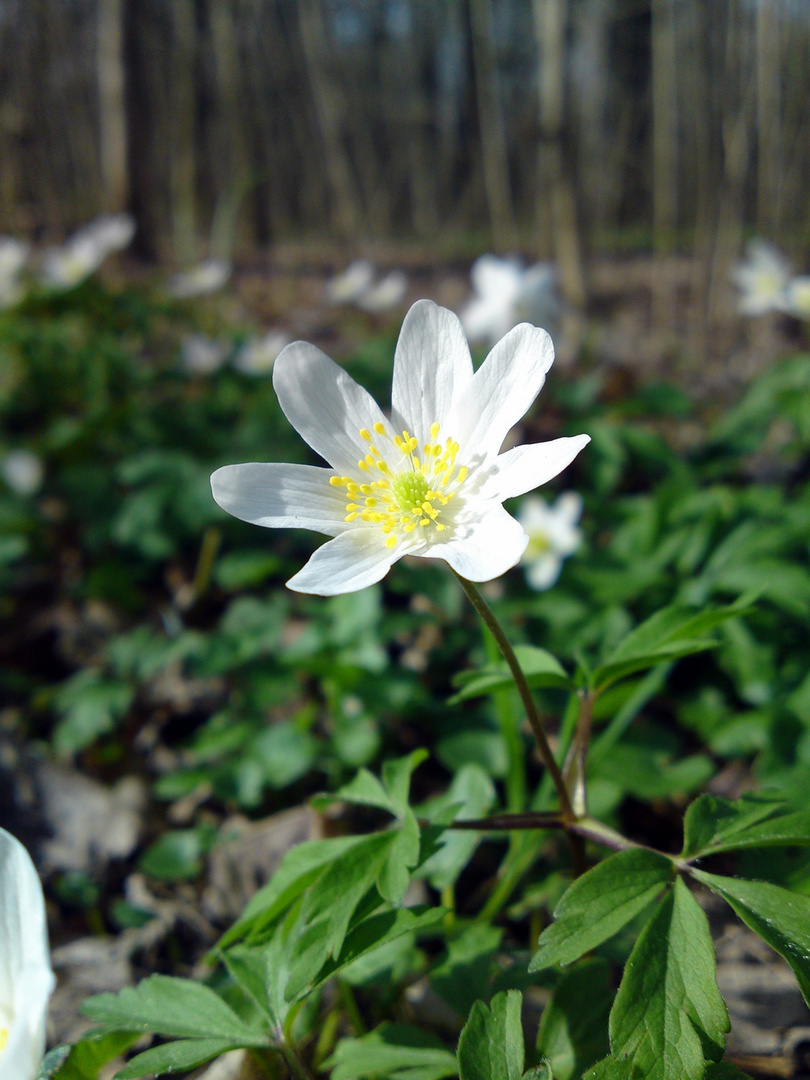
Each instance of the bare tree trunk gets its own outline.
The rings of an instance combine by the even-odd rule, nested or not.
[[[319,0],[299,0],[300,32],[325,155],[326,170],[333,203],[334,220],[338,234],[345,238],[353,237],[357,232],[362,218],[350,163],[341,139],[341,121],[335,89],[329,82],[326,74],[327,56],[326,34]]]
[[[99,0],[97,14],[97,68],[99,123],[99,152],[103,208],[110,212],[119,212],[128,205],[128,179],[127,128],[125,101],[125,74],[122,49],[123,41],[123,0]]]
[[[780,42],[778,0],[759,0],[756,16],[757,148],[757,228],[762,235],[772,235],[778,224],[780,216],[782,180],[782,144],[780,98]]]
[[[677,90],[677,55],[675,33],[675,11],[671,0],[652,0],[652,25],[653,191],[653,246],[659,265],[652,282],[652,319],[654,325],[661,325],[671,307],[670,292],[661,262],[675,247],[678,212],[678,113]]]
[[[564,297],[576,309],[584,307],[586,291],[576,199],[571,175],[566,166],[563,138],[565,103],[565,46],[568,11],[568,0],[533,0],[534,25],[538,54],[538,70],[539,117],[541,137],[538,166],[540,193],[546,195],[550,212],[550,230],[552,246]]]
[[[498,91],[497,76],[493,44],[491,0],[470,0],[470,11],[475,82],[479,118],[480,150],[487,203],[495,247],[501,250],[511,248],[515,241],[514,218],[509,175],[507,143]]]
[[[169,100],[171,141],[169,156],[172,231],[175,257],[179,263],[189,265],[197,259],[195,118],[195,69],[196,37],[194,0],[174,0],[170,6],[173,22],[173,34],[169,88]]]

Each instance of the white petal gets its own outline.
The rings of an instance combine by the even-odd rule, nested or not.
[[[49,996],[53,987],[53,976],[50,968],[44,900],[37,872],[25,848],[5,830],[0,829],[0,1008],[13,1017],[2,1062],[3,1075],[28,1080],[33,1080],[43,1053],[45,1040],[44,1020]]]
[[[565,437],[545,443],[532,444],[515,447],[496,459],[497,470],[485,484],[481,494],[501,501],[521,495],[549,481],[567,467],[590,440],[589,435],[583,434],[572,437]]]
[[[539,591],[547,589],[557,581],[562,567],[562,559],[557,553],[549,552],[538,557],[526,567],[526,577],[529,584],[535,589]]]
[[[444,559],[460,575],[472,581],[488,581],[504,573],[518,562],[528,543],[528,538],[519,523],[498,505],[471,528],[469,535],[433,545],[423,552],[414,553],[421,557]]]
[[[273,383],[283,411],[292,425],[312,448],[341,474],[355,475],[357,462],[369,450],[358,434],[363,427],[371,432],[376,422],[385,423],[385,417],[372,397],[352,379],[348,373],[313,345],[300,341],[289,344],[278,356],[273,369]]]
[[[215,471],[211,477],[213,497],[220,507],[237,518],[261,526],[275,528],[307,528],[333,537],[345,529],[347,495],[344,490],[331,486],[329,482],[334,470],[311,466],[279,463],[247,463],[225,466]]]
[[[460,321],[454,313],[427,300],[421,300],[413,305],[405,317],[395,352],[392,390],[393,422],[396,427],[403,426],[422,443],[429,439],[431,423],[443,421],[450,411],[453,403],[472,382],[473,371],[469,348]],[[449,431],[441,431],[445,437],[455,435]]]
[[[474,376],[471,384],[457,405],[452,418],[454,436],[468,453],[490,455],[498,451],[508,431],[526,412],[539,392],[554,358],[554,349],[550,338],[544,330],[523,323],[513,329],[495,346]]]
[[[287,586],[295,591],[327,596],[358,591],[382,579],[396,560],[405,552],[385,548],[385,536],[379,528],[358,527],[348,529],[316,550],[306,565],[292,578],[287,582]]]

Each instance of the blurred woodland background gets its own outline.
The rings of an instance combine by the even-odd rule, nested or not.
[[[0,19],[0,231],[53,240],[102,211],[132,210],[138,222],[137,251],[142,256],[186,265],[205,254],[245,260],[278,241],[363,242],[391,239],[428,244],[438,254],[462,255],[488,248],[556,260],[566,298],[576,304],[586,294],[588,254],[640,246],[664,254],[700,252],[708,275],[726,274],[747,229],[793,249],[805,242],[810,215],[809,158],[810,5],[804,0],[1,0]]]

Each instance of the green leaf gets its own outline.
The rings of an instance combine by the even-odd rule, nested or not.
[[[462,1016],[467,1015],[476,1000],[487,995],[488,978],[492,970],[494,957],[503,936],[502,928],[483,923],[472,923],[456,937],[447,941],[447,958],[431,972],[430,981],[436,992]]]
[[[381,868],[376,880],[377,887],[382,897],[393,904],[398,904],[402,899],[410,883],[411,871],[418,863],[420,851],[420,833],[419,826],[413,811],[406,807],[402,826],[396,832],[395,838],[389,850],[388,857]]]
[[[660,903],[656,912],[641,934],[628,961],[610,1017],[610,1042],[613,1056],[628,1061],[631,1076],[642,1076],[647,1080],[703,1080],[706,1059],[717,1060],[723,1055],[725,1034],[729,1028],[728,1014],[715,982],[715,957],[706,917],[682,880],[676,879],[674,887]]]
[[[631,1074],[632,1065],[629,1061],[617,1059],[612,1056],[608,1056],[596,1064],[584,1075],[583,1080],[632,1080],[640,1074]]]
[[[734,801],[704,794],[689,806],[684,819],[684,847],[682,858],[697,858],[716,852],[766,846],[810,846],[810,811],[782,812],[786,806],[779,794],[751,794]]]
[[[361,845],[369,839],[362,835],[304,842],[287,852],[270,881],[251,898],[242,916],[221,939],[219,945],[223,948],[250,933],[256,934],[273,923],[325,870],[332,863],[354,847]]]
[[[46,1054],[41,1063],[37,1075],[36,1080],[52,1080],[58,1073],[70,1054],[73,1048],[69,1045],[62,1045],[54,1048]]]
[[[716,1063],[710,1063],[707,1067],[705,1074],[705,1080],[753,1080],[750,1076],[744,1072],[735,1065],[729,1062],[720,1062]]]
[[[134,688],[126,682],[107,679],[97,672],[88,669],[79,672],[59,687],[54,699],[54,705],[61,718],[55,729],[53,739],[56,752],[61,755],[68,755],[84,748],[101,736],[111,731],[127,712],[134,697]]]
[[[324,1063],[324,1069],[331,1069],[331,1080],[363,1080],[382,1076],[394,1080],[443,1080],[457,1075],[456,1055],[444,1047],[437,1037],[421,1029],[403,1024],[388,1023],[357,1039],[343,1038],[331,1058]]]
[[[528,645],[517,645],[514,650],[520,666],[531,687],[555,687],[574,690],[574,682],[556,658],[546,650]],[[514,687],[514,680],[505,661],[500,661],[472,671],[462,672],[454,677],[453,684],[463,687],[447,703],[452,705],[468,699]]]
[[[263,1046],[268,1044],[267,1033],[247,1024],[212,990],[201,983],[169,976],[153,975],[134,987],[125,988],[116,994],[107,993],[91,997],[82,1004],[83,1013],[101,1025],[105,1031],[129,1031],[148,1032],[178,1038],[216,1038],[238,1046]]]
[[[201,873],[203,866],[203,858],[214,838],[201,829],[184,829],[182,830],[170,830],[162,834],[141,856],[138,864],[140,869],[149,876],[162,881],[177,881],[193,879]]]
[[[347,935],[338,956],[327,961],[312,983],[313,988],[323,983],[338,971],[375,950],[383,947],[403,936],[434,928],[442,922],[447,913],[446,908],[421,906],[417,907],[402,908],[373,915],[354,926]]]
[[[673,864],[663,856],[641,849],[630,849],[611,855],[572,883],[554,912],[555,920],[540,936],[537,951],[530,962],[529,971],[537,971],[560,964],[569,964],[611,937],[649,905],[672,880]]]
[[[483,817],[494,805],[496,798],[494,784],[483,768],[476,764],[467,764],[458,771],[445,794],[421,809],[431,820],[436,820],[437,815],[455,808],[451,820],[459,820]],[[473,831],[457,830],[448,830],[441,837],[438,850],[420,867],[419,876],[425,876],[438,891],[456,881],[482,839],[482,835]]]
[[[416,768],[429,757],[428,751],[424,749],[418,749],[404,757],[393,760],[386,760],[382,766],[382,779],[398,817],[403,817],[408,809],[408,805],[411,777]]]
[[[605,961],[593,959],[564,974],[554,990],[551,1000],[543,1012],[537,1038],[537,1048],[549,1061],[556,1080],[577,1080],[587,1068],[608,1052],[608,1017],[613,1000],[613,994],[609,986],[609,966]]]
[[[750,607],[750,597],[742,597],[739,601],[725,607],[704,610],[696,613],[695,609],[676,605],[662,609],[649,618],[626,637],[603,664],[596,669],[591,678],[594,690],[602,690],[617,680],[631,673],[717,646],[717,640],[702,636],[727,620],[745,613]]]
[[[42,1071],[36,1080],[48,1080],[52,1075],[55,1080],[97,1080],[100,1069],[129,1048],[141,1037],[139,1033],[125,1032],[101,1034],[91,1034],[84,1037],[71,1047],[60,1047],[48,1054],[42,1066]],[[52,1058],[54,1067],[50,1072],[46,1071],[46,1065]]]
[[[192,1069],[231,1050],[240,1048],[243,1043],[214,1038],[202,1038],[189,1040],[176,1041],[155,1047],[136,1056],[121,1070],[116,1073],[115,1080],[132,1080],[149,1075],[159,1075]]]
[[[359,903],[374,885],[389,856],[392,847],[398,839],[398,830],[366,836],[361,844],[355,845],[330,864],[304,899],[299,919],[300,935],[287,989],[287,997],[290,1002],[298,997],[320,970],[327,958],[338,953],[343,943],[352,917]]]
[[[792,892],[770,883],[717,876],[693,869],[693,875],[715,892],[720,894],[747,925],[788,962],[793,970],[805,1000],[810,1004],[810,897]]]
[[[460,1080],[522,1080],[525,1052],[521,1016],[522,994],[516,990],[510,990],[496,995],[488,1006],[482,1001],[475,1002],[459,1038],[457,1051]]]

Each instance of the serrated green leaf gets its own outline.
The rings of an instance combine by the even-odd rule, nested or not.
[[[397,842],[399,829],[363,837],[363,843],[352,847],[328,866],[304,899],[298,922],[301,929],[286,991],[287,1001],[296,1000],[320,970],[327,958],[339,952],[358,904],[374,885],[389,856],[392,846]]]
[[[551,1000],[543,1012],[537,1038],[536,1047],[549,1061],[556,1080],[578,1080],[584,1071],[608,1052],[608,1017],[613,1000],[613,994],[608,984],[610,968],[605,961],[593,960],[565,973],[555,988]]]
[[[421,809],[433,821],[450,823],[451,821],[483,817],[494,805],[496,798],[495,787],[489,775],[478,764],[467,764],[458,771],[445,794]],[[425,876],[436,889],[440,890],[456,880],[482,839],[482,835],[473,831],[461,830],[448,830],[442,835],[437,852],[419,868],[419,876]],[[445,818],[444,813],[454,807],[455,811]]]
[[[352,848],[363,844],[368,838],[363,835],[305,842],[288,851],[270,881],[252,897],[240,919],[223,936],[219,944],[223,948],[247,934],[257,932],[269,925],[301,895],[325,870],[333,862]]]
[[[242,1043],[213,1038],[203,1038],[170,1042],[150,1049],[134,1057],[123,1069],[116,1073],[114,1080],[132,1080],[149,1075],[159,1075],[189,1070],[231,1050],[240,1048]]]
[[[713,639],[702,636],[727,620],[745,613],[750,608],[750,597],[743,597],[732,605],[700,611],[676,605],[662,609],[649,618],[626,637],[603,664],[597,667],[592,676],[592,684],[595,690],[602,690],[618,679],[652,666],[711,648],[719,644]]]
[[[447,913],[446,908],[419,906],[421,907],[402,908],[373,915],[354,926],[347,935],[338,956],[327,961],[312,983],[313,988],[320,985],[344,967],[379,948],[383,947],[403,936],[434,928],[442,922]]]
[[[116,1031],[104,1034],[93,1033],[84,1037],[71,1047],[59,1047],[47,1055],[37,1080],[47,1080],[51,1077],[55,1080],[97,1080],[100,1069],[129,1048],[141,1037],[140,1033]],[[49,1061],[51,1071],[45,1071]]]
[[[83,1003],[82,1012],[101,1025],[105,1031],[130,1031],[149,1032],[175,1038],[219,1038],[236,1045],[262,1046],[268,1043],[267,1033],[247,1024],[210,988],[198,982],[164,975],[152,975],[134,987],[127,987],[117,993],[106,993],[92,997]]]
[[[724,1051],[724,1036],[729,1028],[728,1014],[716,985],[714,952],[706,917],[684,883],[679,877],[641,934],[628,961],[610,1017],[610,1039],[612,1056],[629,1062],[631,1075],[643,1076],[647,1080],[702,1080],[707,1060],[718,1060]]]
[[[515,989],[496,994],[488,1007],[482,1000],[475,1002],[459,1038],[457,1052],[460,1080],[521,1080],[524,1066],[525,1052],[521,1016],[522,994]]]
[[[398,817],[403,817],[408,809],[408,805],[411,777],[416,768],[429,757],[428,751],[424,749],[417,749],[406,756],[398,759],[384,761],[382,768],[382,780],[389,797]]]
[[[741,849],[759,846],[810,845],[810,811],[783,813],[785,806],[780,794],[750,793],[735,802],[710,795],[702,795],[688,807],[684,821],[684,848],[681,857],[696,858],[715,852]]]
[[[396,832],[396,836],[390,847],[388,856],[377,876],[376,885],[382,897],[393,904],[398,904],[402,899],[410,882],[412,870],[418,862],[420,851],[420,833],[419,826],[413,811],[406,807],[401,826]]]
[[[695,877],[725,899],[741,919],[772,948],[786,960],[793,970],[804,998],[810,1005],[810,897],[792,892],[770,883],[724,877],[693,870]]]
[[[631,1062],[608,1056],[596,1064],[583,1076],[583,1080],[634,1080]]]
[[[393,1080],[443,1080],[457,1075],[456,1055],[444,1047],[437,1037],[421,1029],[407,1025],[388,1023],[359,1038],[341,1040],[331,1058],[324,1063],[324,1069],[331,1069],[331,1080],[362,1080],[384,1076]]]
[[[538,1065],[526,1071],[523,1076],[522,1080],[555,1080],[551,1065],[547,1060]]]
[[[539,936],[538,949],[530,962],[529,971],[536,971],[560,964],[569,964],[614,935],[654,900],[672,879],[674,865],[663,856],[641,849],[620,851],[602,861],[573,883],[566,892],[555,910],[555,921]]]
[[[531,687],[553,687],[574,689],[574,682],[556,658],[546,650],[528,645],[517,645],[514,650],[520,666]],[[459,673],[452,681],[463,688],[447,701],[452,705],[468,699],[514,687],[514,680],[505,661],[499,661],[472,671]]]

